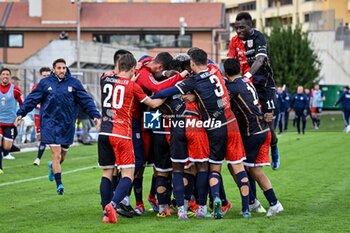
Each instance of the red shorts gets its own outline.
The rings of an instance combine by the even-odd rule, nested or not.
[[[209,153],[210,155],[209,147],[209,143],[207,134],[204,128],[194,127],[195,128],[190,127],[186,128],[185,135],[186,135],[188,151],[188,156],[190,161],[195,162],[204,162],[209,161]]]
[[[40,118],[39,114],[34,114],[34,120],[36,132],[38,135],[40,132]]]
[[[268,132],[256,135],[249,136],[248,138],[244,139],[244,145],[246,150],[247,156],[246,160],[244,161],[244,165],[248,167],[267,166],[271,165],[270,164],[270,160],[269,151],[271,140],[271,133],[269,130]]]
[[[227,163],[232,164],[237,164],[242,162],[246,158],[245,153],[244,147],[240,132],[239,130],[237,121],[235,120],[227,125],[227,132],[228,136],[227,138],[226,155],[226,159]]]

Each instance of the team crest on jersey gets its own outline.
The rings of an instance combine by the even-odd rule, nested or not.
[[[72,86],[68,86],[68,92],[72,92]]]
[[[247,45],[249,48],[253,47],[253,40],[247,40]]]

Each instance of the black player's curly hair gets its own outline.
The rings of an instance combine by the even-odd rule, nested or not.
[[[224,65],[224,69],[225,71],[228,76],[232,76],[240,74],[240,64],[238,60],[234,58],[230,58],[226,60],[225,59]]]
[[[244,19],[245,20],[249,23],[252,24],[253,21],[251,15],[247,12],[240,12],[236,17],[236,21],[239,21]]]

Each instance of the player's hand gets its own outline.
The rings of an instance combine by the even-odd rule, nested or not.
[[[22,120],[22,116],[18,116],[15,120],[14,125],[16,127],[18,127],[20,124]]]
[[[178,71],[174,70],[166,70],[162,72],[162,75],[169,78],[170,77],[171,77],[179,73]]]
[[[273,120],[273,114],[271,113],[266,113],[265,112],[264,117],[265,122],[272,122]]]
[[[136,82],[138,79],[140,75],[140,74],[139,72],[136,76],[135,73],[131,79],[131,81]]]
[[[189,76],[189,72],[186,70],[182,71],[180,74],[182,78],[183,76],[183,78],[187,76],[188,74]]]
[[[102,121],[98,118],[94,118],[95,128],[98,130],[100,130],[101,122]]]
[[[36,136],[37,141],[41,141],[41,134],[39,133],[37,133]]]
[[[193,94],[185,94],[187,95],[182,95],[183,100],[186,102],[194,102],[196,100],[196,96]]]

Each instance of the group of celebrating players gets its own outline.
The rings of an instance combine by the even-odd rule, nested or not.
[[[174,58],[167,52],[160,53],[155,57],[142,57],[138,63],[129,51],[119,49],[114,56],[115,70],[103,73],[100,81],[102,113],[98,111],[92,99],[86,92],[79,80],[72,78],[64,60],[60,58],[53,62],[52,74],[41,80],[37,87],[29,94],[18,111],[14,126],[19,124],[24,116],[40,103],[41,142],[51,147],[52,159],[49,164],[49,180],[56,180],[57,193],[62,195],[64,191],[61,174],[61,165],[73,140],[77,103],[93,119],[100,130],[98,140],[98,162],[103,171],[100,186],[101,203],[103,211],[103,222],[117,223],[118,214],[129,217],[145,214],[145,209],[142,196],[144,167],[148,165],[154,168],[150,193],[147,198],[158,217],[166,217],[170,215],[170,205],[177,206],[178,219],[187,219],[190,212],[196,217],[207,217],[222,218],[232,206],[226,196],[221,173],[222,164],[225,158],[231,174],[238,187],[242,202],[242,217],[247,218],[251,217],[251,211],[266,212],[256,197],[256,181],[262,190],[270,206],[266,215],[273,216],[284,210],[277,198],[269,180],[262,170],[263,166],[270,165],[269,150],[271,145],[272,167],[275,171],[280,164],[277,146],[277,138],[272,125],[276,94],[272,72],[267,53],[267,43],[263,34],[252,28],[252,19],[249,13],[243,12],[237,15],[235,26],[237,34],[230,42],[228,58],[224,63],[224,73],[209,60],[206,52],[199,48],[192,48],[185,54],[179,54]],[[152,108],[152,121],[162,116],[167,125],[146,129],[145,117]],[[130,198],[132,188],[134,189],[136,204],[135,210],[131,207]],[[208,194],[210,198],[209,204],[211,213],[207,209]],[[175,200],[171,200],[172,193]]]

